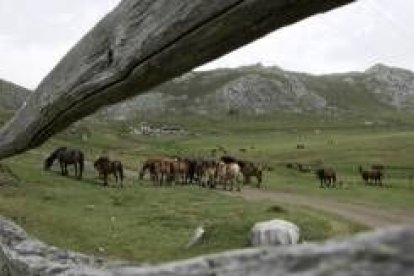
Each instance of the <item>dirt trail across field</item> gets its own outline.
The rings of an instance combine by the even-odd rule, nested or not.
[[[324,198],[316,196],[309,196],[291,193],[259,189],[244,187],[243,192],[228,192],[220,191],[221,194],[242,198],[249,201],[268,201],[273,202],[276,204],[285,204],[309,208],[340,216],[349,220],[371,228],[377,228],[400,224],[414,223],[414,214],[408,211],[392,209],[382,209],[377,206],[364,205],[355,203],[347,203]],[[133,178],[137,176],[137,172],[129,170],[125,170],[125,174],[129,177]],[[88,166],[92,167],[92,163],[88,162]]]
[[[377,207],[366,205],[351,203],[338,202],[333,200],[319,197],[301,195],[283,192],[279,192],[266,190],[261,190],[250,188],[244,188],[241,193],[237,193],[221,192],[224,194],[243,198],[249,201],[270,201],[276,204],[286,204],[311,208],[315,210],[319,210],[337,215],[349,220],[353,221],[372,228],[376,228],[393,225],[400,224],[414,223],[414,214],[407,211],[400,210],[384,209]]]

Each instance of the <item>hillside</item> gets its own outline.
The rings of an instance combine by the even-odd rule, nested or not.
[[[31,91],[27,89],[7,81],[1,80],[0,78],[0,109],[6,110],[9,111],[13,111],[19,108],[23,103],[30,92]]]
[[[0,79],[0,125],[4,123],[8,119],[12,116],[13,112],[19,108],[23,103],[28,95],[29,95],[30,91],[22,87],[6,81]]]
[[[194,71],[164,84],[147,93],[136,97],[130,100],[102,110],[90,118],[97,120],[129,120],[136,119],[147,120],[168,115],[204,115],[208,117],[220,117],[232,115],[245,115],[250,116],[266,114],[283,113],[301,115],[327,115],[334,117],[352,115],[412,113],[414,105],[414,73],[410,71],[378,64],[363,72],[356,72],[315,76],[308,74],[285,71],[277,67],[266,67],[259,65],[242,67],[235,69],[220,69],[202,72]],[[22,104],[29,91],[23,88],[4,81],[0,81],[0,110],[15,110]]]
[[[285,71],[277,67],[266,67],[257,65],[232,69],[221,69],[203,72],[192,72],[156,88],[148,93],[101,111],[100,116],[122,120],[138,117],[143,118],[148,118],[159,115],[197,114],[201,115],[216,116],[239,114],[250,115],[269,114],[277,112],[304,114],[319,114],[332,113],[336,115],[347,114],[360,114],[384,112],[410,112],[414,104],[414,73],[406,70],[379,65],[375,65],[364,72],[355,72],[340,74],[323,75],[319,76]]]

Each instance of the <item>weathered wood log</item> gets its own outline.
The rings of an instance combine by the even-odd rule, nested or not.
[[[276,29],[293,23],[316,13],[323,12],[353,1],[349,0],[207,0],[124,0],[114,11],[109,14],[88,33],[61,61],[43,81],[11,121],[6,124],[0,132],[0,158],[11,156],[42,144],[50,137],[76,121],[94,112],[100,107],[118,102],[140,93],[256,39]]]

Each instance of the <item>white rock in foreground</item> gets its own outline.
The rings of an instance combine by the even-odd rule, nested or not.
[[[270,221],[260,222],[255,224],[250,233],[249,239],[250,245],[255,247],[260,246],[290,245],[297,244],[300,239],[300,230],[298,226],[288,221],[275,219]]]

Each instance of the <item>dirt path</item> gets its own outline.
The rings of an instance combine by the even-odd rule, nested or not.
[[[261,190],[253,188],[245,187],[241,193],[234,192],[232,193],[221,191],[219,192],[229,196],[240,197],[249,201],[262,201],[264,200],[273,202],[277,204],[286,204],[310,208],[315,210],[319,210],[337,215],[349,220],[356,222],[371,228],[377,228],[399,224],[414,223],[414,214],[408,211],[392,209],[383,209],[373,206],[351,203],[340,202],[330,199],[314,196],[309,196],[297,194],[267,190]],[[125,174],[129,177],[133,178],[137,176],[137,172],[125,170]],[[86,166],[93,168],[91,163],[89,161]]]
[[[376,228],[398,224],[414,223],[414,214],[407,211],[386,209],[381,209],[373,206],[339,202],[318,197],[300,195],[282,192],[278,192],[266,190],[261,190],[250,188],[246,188],[240,193],[235,193],[221,192],[224,194],[243,198],[250,201],[263,201],[263,200],[275,202],[277,204],[287,204],[311,208],[313,209],[335,214],[350,220],[372,228]]]

